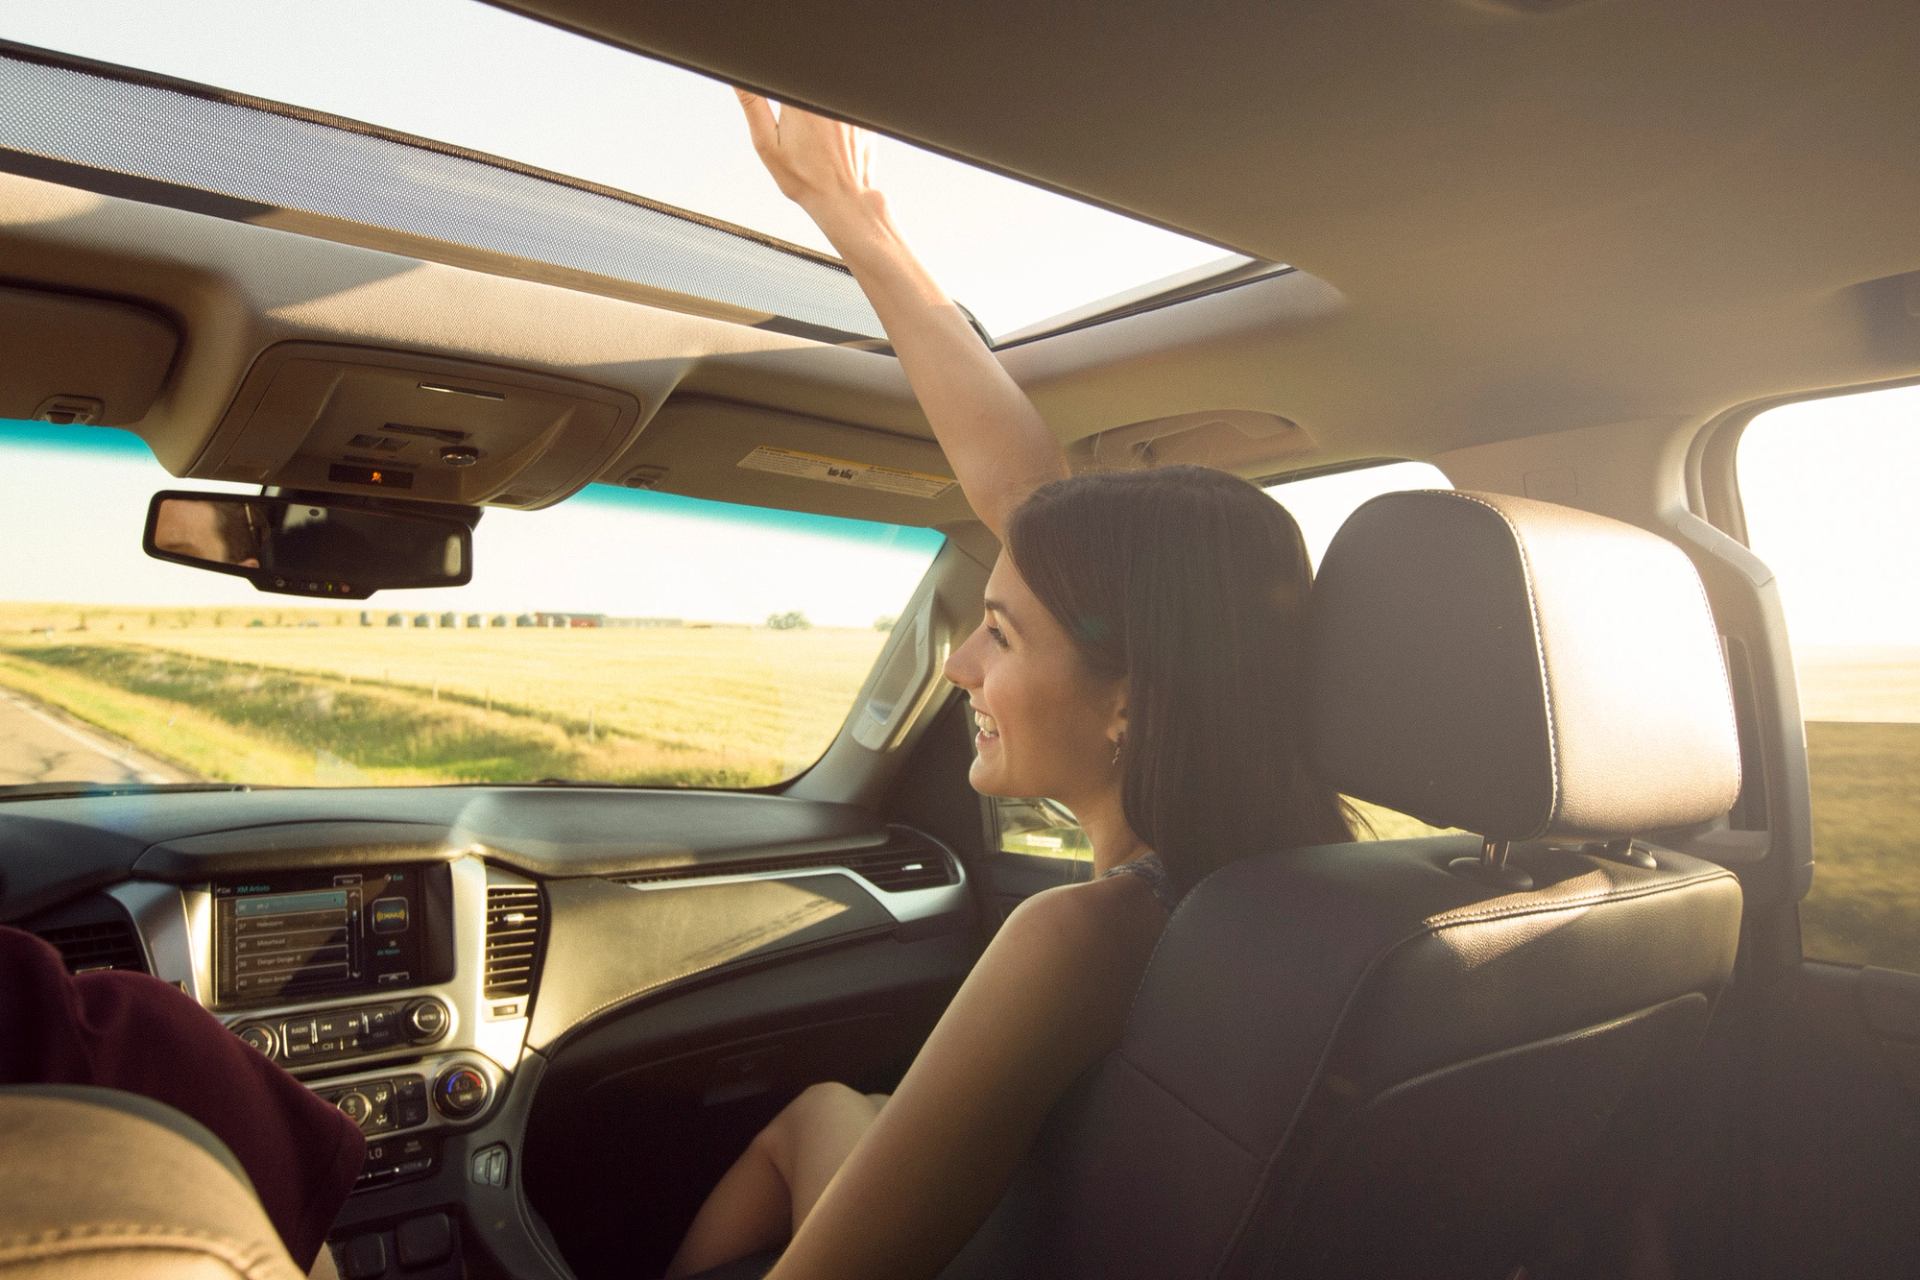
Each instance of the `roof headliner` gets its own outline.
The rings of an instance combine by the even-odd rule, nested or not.
[[[1618,420],[1700,420],[1746,400],[1920,374],[1920,283],[1890,278],[1919,270],[1920,7],[1906,0],[1825,5],[1816,22],[1793,0],[1586,0],[1424,0],[1222,5],[1135,4],[1088,42],[1084,7],[991,0],[934,8],[865,0],[631,6],[602,0],[507,0],[510,7],[887,130],[1255,255],[1291,262],[1337,290],[1343,303],[1310,327],[1285,323],[1209,363],[1232,365],[1219,406],[1267,409],[1296,419],[1333,453],[1428,453],[1476,441]],[[1069,334],[1008,357],[1044,400],[1048,381],[1082,365]]]
[[[1189,438],[1201,459],[1253,475],[1386,455],[1465,461],[1471,445],[1528,437],[1580,449],[1594,427],[1615,447],[1651,442],[1750,402],[1920,376],[1920,76],[1920,7],[1907,0],[1828,6],[1813,30],[1789,0],[1602,0],[1526,15],[1493,0],[1391,0],[1217,9],[1201,23],[1185,7],[1133,5],[1133,25],[1105,24],[1098,49],[1081,44],[1070,14],[981,0],[965,14],[857,0],[681,6],[514,0],[587,29],[620,29],[648,51],[902,134],[1302,269],[1177,305],[1014,346],[1001,357],[1066,441],[1138,423],[1244,410],[1300,429]],[[280,214],[226,220],[0,173],[0,236],[16,282],[142,300],[177,318],[190,338],[166,391],[137,429],[174,473],[186,475],[259,352],[287,339],[383,346],[572,377],[632,393],[653,421],[600,475],[664,466],[677,492],[953,528],[967,519],[963,505],[877,498],[740,469],[719,454],[733,436],[847,457],[883,447],[923,470],[942,467],[894,360],[662,308],[594,285]],[[816,33],[861,29],[858,49]]]

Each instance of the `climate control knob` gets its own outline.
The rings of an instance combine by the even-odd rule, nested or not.
[[[484,1109],[490,1098],[490,1086],[486,1077],[478,1070],[470,1066],[454,1066],[441,1073],[434,1082],[433,1097],[435,1106],[443,1115],[455,1120],[470,1118]]]
[[[423,1043],[438,1040],[445,1034],[449,1024],[449,1014],[446,1008],[440,1001],[433,999],[423,999],[415,1002],[408,1006],[404,1016],[408,1035],[415,1041]]]

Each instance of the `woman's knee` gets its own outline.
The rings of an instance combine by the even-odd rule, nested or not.
[[[755,1138],[755,1144],[782,1170],[789,1168],[792,1154],[807,1132],[830,1126],[854,1112],[870,1113],[878,1109],[870,1097],[838,1082],[820,1082],[805,1087]]]

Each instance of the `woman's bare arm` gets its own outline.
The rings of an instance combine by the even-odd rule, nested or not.
[[[741,92],[754,146],[782,191],[802,206],[838,251],[871,302],[970,505],[991,531],[1002,540],[1010,512],[1033,490],[1068,473],[1064,451],[1031,402],[981,340],[964,315],[910,251],[891,219],[884,196],[868,182],[865,139],[857,129],[788,106],[776,116],[767,99]]]
[[[937,1275],[996,1204],[1052,1106],[1072,1081],[1115,1044],[1165,916],[1147,893],[1117,881],[1044,892],[1019,907],[1000,930],[891,1097],[804,1221],[768,1280],[906,1280]]]

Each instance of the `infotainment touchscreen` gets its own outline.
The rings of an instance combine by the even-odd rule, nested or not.
[[[442,957],[451,960],[450,939],[436,939],[449,918],[450,877],[445,865],[296,873],[214,886],[214,953],[217,1001],[224,1006],[264,1003],[419,985],[445,979]]]

